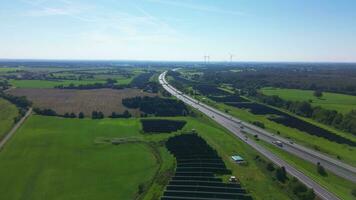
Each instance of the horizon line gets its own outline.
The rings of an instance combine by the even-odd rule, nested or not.
[[[31,62],[36,61],[64,61],[79,62],[83,61],[92,62],[179,62],[184,63],[182,62],[199,63],[211,64],[218,63],[271,63],[297,63],[301,64],[303,63],[324,64],[356,64],[356,61],[282,61],[284,60],[276,61],[255,61],[251,60],[239,61],[232,61],[232,62],[227,60],[225,61],[222,60],[218,61],[211,61],[208,63],[204,62],[206,61],[190,60],[159,60],[151,59],[153,60],[147,59],[148,60],[142,59],[143,60],[137,59],[69,59],[63,58],[59,59],[47,58],[0,58],[0,62],[7,61],[27,61]]]

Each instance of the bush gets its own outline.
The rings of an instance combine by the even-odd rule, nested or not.
[[[273,163],[269,162],[266,167],[268,169],[266,170],[273,171],[275,170],[274,164],[273,166]]]
[[[290,189],[292,190],[294,195],[295,195],[301,200],[313,200],[315,199],[315,195],[312,189],[307,188],[307,187],[295,178],[293,178],[291,182],[289,184]]]
[[[265,127],[264,123],[258,121],[254,121],[252,124],[259,127],[264,129]]]
[[[317,171],[320,175],[325,176],[327,176],[327,173],[323,166],[318,162],[317,165]]]
[[[288,180],[287,174],[285,168],[283,167],[279,168],[277,168],[276,172],[276,176],[277,180],[283,183],[287,180]]]
[[[351,193],[355,198],[356,196],[356,188],[355,188],[353,189],[352,189]]]

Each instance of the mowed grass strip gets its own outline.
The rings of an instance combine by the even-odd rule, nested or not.
[[[342,113],[346,113],[351,111],[352,109],[356,109],[356,96],[340,94],[335,93],[323,92],[323,96],[320,98],[318,98],[313,95],[314,91],[308,90],[291,89],[287,89],[273,88],[267,87],[260,90],[266,95],[276,95],[283,99],[293,101],[311,101],[312,106],[320,106],[326,109],[335,110]]]
[[[18,114],[18,110],[15,105],[6,100],[2,98],[0,98],[0,140],[4,137],[7,132],[11,129],[14,123],[14,119]]]
[[[33,115],[24,124],[0,154],[0,189],[1,199],[21,200],[53,199],[84,199],[88,200],[107,199],[133,200],[136,195],[139,185],[148,182],[154,175],[158,167],[156,159],[149,147],[140,143],[114,145],[110,144],[98,144],[94,142],[96,138],[101,137],[117,138],[122,137],[139,137],[140,125],[139,121],[135,119],[122,119],[118,120],[106,119],[102,120],[78,119],[68,119]]]

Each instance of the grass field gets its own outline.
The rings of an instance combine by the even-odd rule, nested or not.
[[[3,73],[10,72],[18,70],[22,70],[22,68],[15,67],[11,68],[13,67],[0,67],[0,73],[5,72]]]
[[[106,81],[102,80],[69,80],[57,81],[37,80],[11,80],[9,81],[11,85],[17,88],[54,88],[55,86],[62,85],[67,86],[71,84],[77,85],[84,84],[104,83]]]
[[[45,108],[50,108],[61,114],[69,113],[73,112],[77,114],[82,111],[86,116],[90,116],[93,111],[101,111],[107,116],[111,115],[112,112],[122,113],[127,109],[134,115],[138,116],[140,112],[136,109],[128,109],[122,105],[122,98],[128,98],[138,96],[154,96],[150,93],[143,92],[137,89],[123,89],[121,90],[105,89],[77,90],[73,89],[68,90],[62,89],[42,89],[20,88],[16,88],[9,91],[10,94],[18,96],[25,96],[34,103],[34,107]]]
[[[290,89],[268,88],[264,88],[260,90],[266,95],[276,95],[286,100],[297,101],[311,101],[312,106],[320,106],[326,109],[334,110],[338,111],[342,113],[346,113],[352,110],[352,109],[356,109],[356,96],[348,95],[333,93],[323,92],[323,96],[320,98],[315,97],[313,94],[314,91],[308,90]]]
[[[31,116],[6,147],[0,154],[0,191],[2,199],[24,199],[28,200],[37,199],[113,199],[132,200],[136,196],[139,185],[148,182],[154,175],[158,167],[155,157],[147,145],[132,143],[118,145],[95,143],[96,138],[107,137],[111,138],[134,137],[140,137],[139,131],[140,127],[137,120],[91,120],[67,119],[51,117]]]
[[[3,138],[6,133],[10,130],[14,123],[14,119],[18,114],[18,110],[15,105],[11,104],[10,102],[2,98],[0,98],[0,140]]]
[[[145,199],[154,199],[160,195],[164,187],[163,182],[169,179],[167,172],[173,165],[172,157],[162,145],[157,148],[162,164],[158,165],[157,157],[150,147],[144,143],[131,143],[115,145],[97,142],[106,138],[134,138],[148,142],[158,142],[174,134],[141,134],[139,119],[107,119],[99,120],[83,119],[68,119],[33,115],[24,124],[0,154],[0,192],[3,199],[11,199],[113,199],[132,200],[137,194],[139,184],[148,185],[153,177],[159,177],[148,191]],[[244,186],[256,200],[284,200],[289,198],[286,192],[280,189],[275,180],[256,164],[254,159],[257,153],[242,142],[236,139],[223,128],[206,118],[175,117],[170,119],[184,120],[188,122],[183,131],[194,129],[214,147],[224,159],[227,165],[240,180]],[[248,161],[248,165],[244,166],[234,164],[230,159],[230,155],[238,153]],[[163,174],[157,174],[158,167]]]

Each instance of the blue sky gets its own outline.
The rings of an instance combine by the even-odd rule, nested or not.
[[[220,61],[228,60],[232,53],[234,61],[315,61],[352,62],[356,61],[356,1],[352,0],[135,0],[18,0],[0,0],[0,58],[68,59],[109,59],[150,60],[203,60],[204,55],[210,55],[211,60]]]

